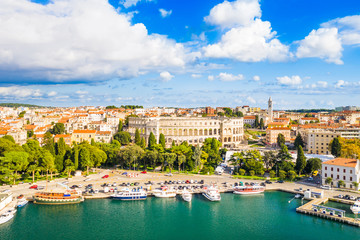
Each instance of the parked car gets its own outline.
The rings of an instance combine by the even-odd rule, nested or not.
[[[145,171],[140,172],[143,174],[147,174],[147,173],[146,169]]]
[[[127,172],[124,172],[120,175],[127,175]]]
[[[320,187],[320,188],[328,190],[331,190],[331,186],[327,185],[323,185],[321,186]]]
[[[273,183],[269,180],[266,180],[265,183],[267,184],[271,184]]]
[[[91,179],[89,178],[84,179],[85,183],[87,181],[91,181]]]
[[[278,180],[277,183],[284,183],[284,181],[282,180]]]
[[[104,175],[102,178],[104,179],[109,177],[109,175]]]
[[[39,186],[35,185],[33,185],[28,188],[30,189],[35,189]]]
[[[46,188],[43,186],[37,186],[36,190],[42,190]]]
[[[170,176],[170,177],[174,175],[172,173],[168,173],[164,175],[166,176]]]

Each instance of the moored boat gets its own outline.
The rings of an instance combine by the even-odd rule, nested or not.
[[[183,191],[181,196],[183,200],[187,202],[191,202],[192,198],[192,193],[190,192],[185,188]]]
[[[166,187],[168,186],[164,186],[159,189],[157,189],[153,190],[153,194],[155,197],[162,198],[167,198],[176,197],[176,191],[174,189],[170,188]]]
[[[255,186],[238,186],[234,187],[233,192],[235,194],[245,195],[249,195],[263,193],[265,189],[265,187],[257,185],[253,185]]]
[[[145,200],[147,197],[147,192],[141,188],[139,189],[133,189],[125,188],[120,191],[110,196],[114,199],[121,200]]]
[[[9,221],[13,218],[15,213],[16,213],[16,209],[12,209],[6,212],[1,215],[0,216],[0,224],[1,224],[5,223]]]
[[[64,192],[44,192],[36,193],[33,198],[35,204],[47,204],[51,205],[70,204],[74,204],[82,202],[84,199],[81,194],[81,193],[75,190],[68,190]]]
[[[360,201],[358,200],[356,201],[355,202],[350,208],[351,210],[354,214],[359,214],[360,212]]]
[[[209,186],[211,187],[205,187],[204,190],[205,191],[201,194],[210,201],[219,201],[221,200],[221,196],[217,188],[213,186]]]
[[[16,207],[19,208],[23,207],[24,206],[28,203],[28,200],[23,196],[25,195],[21,195],[17,197],[17,201],[18,199]]]

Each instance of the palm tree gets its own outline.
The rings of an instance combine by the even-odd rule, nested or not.
[[[27,172],[31,173],[32,175],[32,183],[36,182],[35,181],[35,172],[37,172],[41,170],[41,167],[36,164],[32,164],[28,166]]]

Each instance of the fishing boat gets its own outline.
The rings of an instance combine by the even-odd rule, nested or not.
[[[190,192],[185,188],[183,191],[181,196],[183,200],[187,202],[191,202],[192,198],[192,193]]]
[[[253,185],[255,186],[238,186],[234,187],[233,192],[234,194],[245,195],[249,195],[263,193],[265,189],[265,187],[257,185]]]
[[[28,203],[28,200],[23,196],[25,195],[21,195],[17,197],[17,208],[20,208],[24,206]]]
[[[168,186],[164,186],[159,189],[155,189],[153,192],[153,194],[155,197],[162,198],[169,198],[176,197],[176,191],[174,189],[170,188],[166,187]]]
[[[84,201],[84,199],[80,192],[76,190],[67,190],[64,192],[44,192],[36,193],[33,198],[35,204],[47,204],[52,205],[71,204],[75,204]]]
[[[358,200],[356,201],[355,202],[350,208],[351,210],[354,214],[359,214],[360,212],[360,201]]]
[[[208,187],[204,187],[204,192],[201,194],[210,201],[219,201],[221,200],[221,196],[218,190],[215,186],[212,186]]]
[[[6,212],[1,215],[0,216],[0,224],[1,224],[5,223],[9,221],[13,218],[15,213],[16,213],[16,209],[12,209]]]
[[[116,194],[111,195],[112,198],[118,200],[145,200],[147,197],[147,192],[141,188],[139,189],[133,189],[125,188],[120,191],[115,193]]]

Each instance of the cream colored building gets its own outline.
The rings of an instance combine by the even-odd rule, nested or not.
[[[329,160],[322,163],[322,184],[326,184],[325,182],[328,177],[332,178],[334,186],[335,185],[337,185],[338,181],[343,180],[346,188],[354,188],[353,182],[355,182],[359,183],[360,179],[360,165],[359,160],[355,159],[336,158],[336,159]]]
[[[332,140],[340,135],[334,132],[320,129],[318,130],[309,130],[305,137],[303,137],[308,153],[313,154],[323,154],[328,155],[332,153],[329,149],[329,145]]]
[[[71,142],[82,143],[80,142],[86,141],[90,143],[92,138],[93,139],[95,140],[96,132],[96,131],[97,130],[74,130],[71,137]]]
[[[148,140],[150,134],[152,131],[158,141],[161,132],[165,135],[166,145],[170,146],[174,140],[178,144],[186,140],[190,144],[196,145],[198,144],[202,145],[206,138],[215,138],[222,142],[223,147],[235,147],[240,145],[243,140],[244,134],[243,126],[244,124],[243,118],[209,117],[138,117],[140,118],[131,117],[129,121],[128,131],[134,138],[136,129],[140,129],[141,136]]]
[[[285,141],[290,141],[290,128],[286,127],[274,127],[272,128],[267,128],[266,131],[266,143],[269,144],[277,144],[277,138],[279,134],[280,134],[284,135],[285,139]]]

